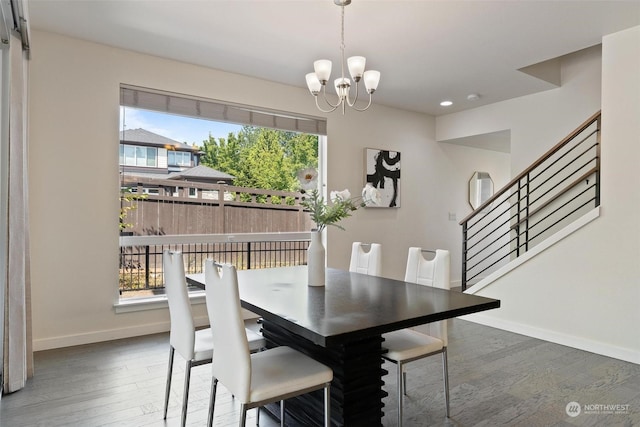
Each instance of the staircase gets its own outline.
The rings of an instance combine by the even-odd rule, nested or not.
[[[566,229],[600,205],[600,133],[601,115],[600,110],[587,120],[461,221],[463,231],[462,242],[462,291],[483,281],[513,263],[536,247],[540,248],[542,243]]]

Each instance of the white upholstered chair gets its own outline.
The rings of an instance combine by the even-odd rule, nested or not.
[[[349,271],[375,276],[381,276],[381,245],[376,243],[370,243],[354,242],[352,245],[352,249],[350,261]]]
[[[246,411],[270,403],[280,401],[316,390],[324,389],[325,418],[324,423],[326,427],[330,426],[330,384],[333,378],[332,369],[285,345],[250,354],[242,318],[236,270],[233,266],[226,264],[221,265],[207,259],[205,266],[205,293],[211,322],[215,352],[212,367],[212,385],[210,401],[208,425],[212,427],[214,414],[216,392],[218,381],[241,403],[241,411],[240,426],[245,426]]]
[[[196,330],[191,310],[186,281],[183,257],[181,252],[173,252],[167,250],[163,251],[163,267],[166,293],[170,312],[170,352],[164,404],[164,419],[166,419],[171,385],[174,356],[176,350],[186,361],[181,424],[185,425],[186,419],[191,367],[211,362],[213,353],[213,342],[211,328]],[[247,329],[247,337],[251,344],[249,348],[256,350],[265,346],[264,338],[260,334]]]
[[[428,328],[428,334],[411,329],[405,329],[383,334],[383,347],[389,351],[382,356],[397,365],[398,397],[398,426],[402,426],[402,420],[403,412],[402,408],[403,394],[406,394],[406,374],[404,370],[404,364],[436,354],[442,354],[443,372],[446,412],[446,416],[449,417],[449,393],[447,355],[447,331],[446,320],[427,324],[422,327]],[[424,259],[423,252],[434,252],[411,246],[409,250],[405,277],[405,281],[450,290],[450,258],[449,251],[436,249],[434,258],[430,260]]]

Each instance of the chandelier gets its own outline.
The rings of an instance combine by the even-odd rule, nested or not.
[[[372,70],[365,71],[366,58],[361,56],[355,56],[349,57],[347,61],[349,73],[355,84],[355,95],[352,101],[350,95],[351,81],[345,77],[345,54],[344,31],[344,7],[350,4],[352,0],[334,0],[335,4],[341,7],[341,43],[340,47],[341,53],[341,77],[335,79],[334,84],[338,98],[337,104],[333,104],[327,99],[326,92],[326,87],[330,77],[332,65],[332,61],[325,59],[318,60],[314,62],[314,72],[306,74],[306,81],[310,92],[314,96],[317,108],[324,113],[331,113],[341,106],[343,115],[347,105],[352,108],[358,111],[365,111],[370,107],[373,93],[377,88],[380,77],[380,72]],[[358,84],[360,80],[364,80],[365,89],[369,96],[369,101],[366,107],[360,109],[355,106],[358,99]],[[323,109],[318,102],[318,96],[321,91],[325,102],[330,107],[327,109]]]

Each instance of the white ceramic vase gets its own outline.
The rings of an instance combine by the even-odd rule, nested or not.
[[[308,282],[308,286],[325,286],[325,260],[326,252],[322,240],[322,233],[312,229],[311,236],[311,240],[307,250]]]

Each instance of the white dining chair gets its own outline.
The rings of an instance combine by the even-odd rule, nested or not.
[[[330,427],[330,385],[333,378],[333,370],[288,346],[281,346],[250,354],[242,318],[236,269],[228,264],[218,264],[211,260],[207,260],[205,266],[205,288],[207,307],[212,324],[213,343],[216,350],[212,365],[212,385],[209,410],[208,427],[213,425],[217,383],[221,382],[241,405],[240,427],[245,425],[247,410],[278,401],[282,402],[286,399],[324,388],[324,427]],[[280,417],[284,417],[283,410]],[[280,425],[284,425],[283,418]]]
[[[398,426],[402,426],[403,410],[403,396],[406,392],[406,379],[405,364],[419,359],[438,354],[442,354],[444,388],[446,411],[446,417],[449,418],[449,392],[447,350],[448,341],[446,320],[425,324],[428,333],[424,333],[411,329],[404,329],[383,334],[383,348],[389,351],[383,354],[383,358],[397,365],[398,399]],[[435,287],[450,290],[450,255],[448,250],[442,250],[430,251],[415,247],[409,248],[405,277],[405,281],[422,285]],[[424,259],[423,252],[430,252],[434,254],[433,260]]]
[[[353,242],[352,247],[349,270],[351,272],[363,273],[368,275],[379,276],[381,275],[381,245],[376,243],[371,243]]]
[[[170,319],[170,349],[168,370],[166,384],[164,408],[164,420],[167,416],[168,404],[171,386],[173,362],[176,350],[186,361],[181,421],[183,427],[186,422],[191,367],[212,362],[213,352],[213,340],[210,328],[196,330],[191,309],[186,281],[183,257],[181,252],[165,250],[163,254],[163,268],[165,283],[165,288],[169,307]],[[252,350],[257,350],[265,346],[265,339],[257,332],[247,329],[246,334]]]

